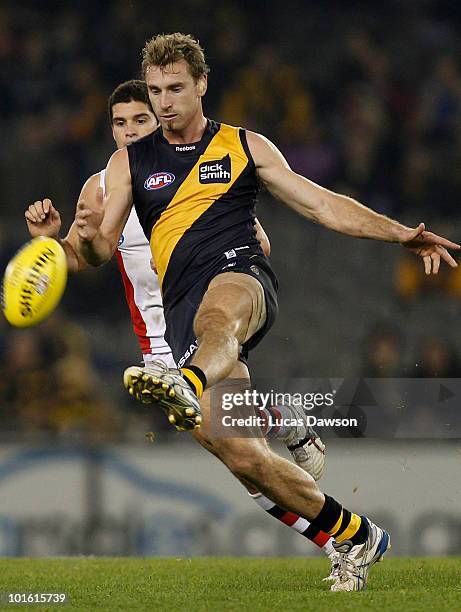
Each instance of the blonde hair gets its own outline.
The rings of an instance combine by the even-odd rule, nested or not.
[[[147,41],[142,52],[142,73],[145,78],[148,67],[152,66],[165,67],[173,63],[181,60],[185,60],[189,66],[191,74],[195,80],[209,72],[209,68],[205,61],[204,52],[198,41],[190,35],[179,33],[171,34],[160,34]]]

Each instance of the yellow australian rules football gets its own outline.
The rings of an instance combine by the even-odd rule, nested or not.
[[[65,289],[67,278],[67,262],[63,248],[55,239],[48,237],[36,237],[24,245],[9,262],[3,278],[2,297],[3,312],[8,322],[15,327],[27,327],[36,325],[44,320],[55,308],[59,302]]]

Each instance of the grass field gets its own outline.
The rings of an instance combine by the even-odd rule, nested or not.
[[[328,611],[397,610],[405,612],[427,610],[452,612],[461,610],[461,558],[427,559],[387,559],[372,570],[367,591],[359,593],[331,593],[321,579],[327,574],[328,566],[326,560],[290,559],[205,558],[196,559],[73,558],[67,559],[1,559],[0,588],[3,597],[10,592],[59,593],[66,592],[70,600],[68,605],[19,605],[2,603],[1,610],[96,610],[119,611],[143,610],[150,611],[271,611],[300,610],[312,612]]]

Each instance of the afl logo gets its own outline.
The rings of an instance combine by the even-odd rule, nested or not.
[[[176,176],[169,172],[156,172],[158,173],[151,174],[146,180],[143,187],[147,190],[154,190],[161,189],[170,185],[174,182]]]

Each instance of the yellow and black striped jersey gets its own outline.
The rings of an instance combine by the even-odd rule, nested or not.
[[[254,230],[256,197],[258,189],[254,163],[248,148],[245,130],[209,120],[201,141],[185,145],[171,144],[164,138],[161,128],[148,136],[128,146],[134,204],[142,227],[150,243],[157,268],[165,307],[170,307],[180,300],[195,282],[215,266],[217,261],[228,253],[245,251],[263,254]]]

